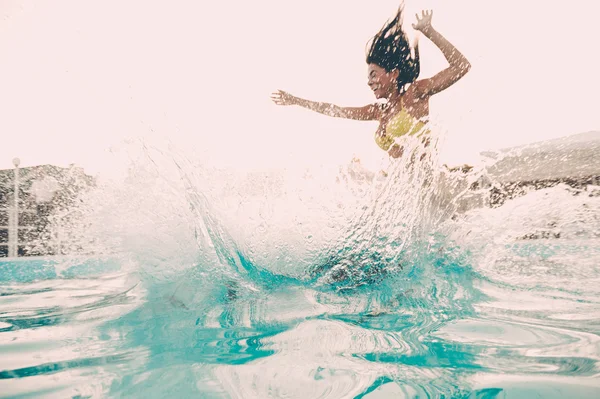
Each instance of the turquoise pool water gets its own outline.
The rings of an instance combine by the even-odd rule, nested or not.
[[[209,277],[193,269],[168,282],[151,281],[134,271],[123,270],[114,260],[24,260],[0,262],[0,397],[196,397],[211,398],[248,397],[357,398],[417,397],[476,398],[596,398],[599,392],[598,361],[600,354],[599,239],[577,241],[520,243],[505,247],[504,257],[496,262],[492,273],[477,268],[461,250],[429,247],[417,255],[421,264],[406,264],[395,273],[360,284],[366,277],[337,277],[334,285],[323,283],[328,265],[305,279],[283,278],[261,270],[250,289],[217,276]]]

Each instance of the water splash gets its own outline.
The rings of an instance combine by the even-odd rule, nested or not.
[[[4,381],[35,377],[54,390],[50,376],[76,372],[78,391],[100,396],[199,395],[218,397],[375,397],[383,395],[467,397],[474,395],[497,397],[509,392],[525,393],[520,381],[555,381],[556,392],[585,395],[597,388],[598,336],[599,236],[600,206],[595,186],[578,189],[559,185],[523,195],[495,208],[482,206],[498,179],[481,169],[467,173],[450,171],[438,162],[435,140],[424,158],[422,142],[406,142],[406,155],[383,172],[366,170],[357,161],[328,170],[302,165],[264,170],[241,171],[219,168],[162,143],[134,142],[125,147],[127,172],[125,179],[105,182],[84,198],[67,227],[74,248],[118,260],[123,278],[110,279],[112,288],[92,301],[89,285],[64,278],[3,288],[0,303],[0,338],[23,339],[18,332],[44,328],[60,337],[62,329],[89,326],[83,333],[108,355],[91,352],[33,361],[40,338],[31,337],[21,349],[29,358],[5,365]],[[32,299],[37,295],[63,297],[68,290],[70,297],[91,298],[87,305],[48,303],[48,307],[23,305],[10,311],[15,295]],[[96,384],[87,384],[82,369],[102,375]],[[14,394],[30,391],[11,385]]]

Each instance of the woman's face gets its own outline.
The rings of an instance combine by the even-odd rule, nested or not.
[[[375,64],[368,64],[368,85],[374,93],[377,99],[384,98],[389,98],[391,94],[397,91],[397,80],[398,74],[397,70],[390,72],[388,72],[383,68]]]

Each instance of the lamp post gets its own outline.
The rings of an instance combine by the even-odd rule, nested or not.
[[[18,257],[18,242],[19,220],[19,172],[20,158],[13,158],[13,165],[15,166],[14,175],[14,208],[13,227],[11,236],[13,237],[12,242],[12,253],[8,255],[11,256]]]

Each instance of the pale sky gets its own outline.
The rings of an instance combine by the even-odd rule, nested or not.
[[[269,94],[279,88],[305,98],[356,106],[375,101],[366,83],[365,44],[395,12],[398,1],[305,0],[298,2],[271,0],[211,2],[192,1],[106,0],[1,0],[0,5],[0,130],[5,138],[0,148],[0,168],[11,168],[13,157],[20,156],[23,166],[48,163],[82,165],[90,174],[111,170],[111,148],[119,148],[126,137],[171,138],[178,147],[238,168],[282,163],[315,157],[316,162],[345,162],[355,154],[365,158],[382,155],[372,138],[377,124],[328,118],[297,108],[281,108],[270,103]],[[472,70],[463,80],[431,100],[432,117],[448,134],[443,156],[455,163],[469,162],[478,151],[600,129],[598,106],[600,59],[598,51],[600,3],[595,0],[574,0],[560,4],[546,1],[408,0],[405,21],[408,31],[418,8],[434,9],[433,26],[463,52],[472,63]],[[446,66],[442,54],[425,37],[420,38],[423,77],[433,74]]]

